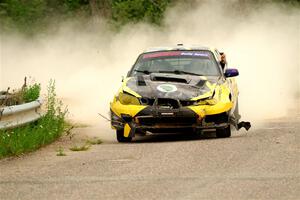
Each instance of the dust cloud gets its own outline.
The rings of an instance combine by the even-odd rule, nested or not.
[[[109,130],[109,124],[96,113],[101,113],[108,116],[110,102],[121,83],[121,76],[125,76],[139,54],[145,49],[152,46],[166,46],[181,43],[191,45],[193,44],[216,47],[227,54],[229,67],[239,68],[240,74],[238,80],[240,95],[240,111],[243,119],[257,122],[263,119],[285,116],[300,106],[295,97],[299,96],[300,34],[299,25],[300,13],[299,9],[280,6],[273,4],[266,4],[247,9],[245,13],[232,1],[225,3],[217,3],[217,1],[201,1],[192,7],[178,5],[169,9],[166,14],[163,28],[140,23],[128,25],[117,33],[110,30],[104,20],[92,21],[83,25],[72,22],[66,22],[56,26],[57,30],[47,34],[41,34],[33,38],[27,38],[16,33],[2,34],[1,41],[0,89],[5,89],[9,86],[15,88],[22,85],[24,76],[29,76],[37,82],[43,83],[45,93],[47,82],[52,78],[56,80],[57,92],[68,106],[70,113],[69,117],[75,121],[91,124],[103,124],[103,130]]]

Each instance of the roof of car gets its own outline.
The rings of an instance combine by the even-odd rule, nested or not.
[[[179,44],[175,46],[161,47],[152,47],[144,51],[144,53],[147,53],[160,51],[164,51],[181,50],[187,50],[185,51],[194,50],[212,50],[212,48],[201,46],[194,46],[196,45],[188,46],[180,44]]]

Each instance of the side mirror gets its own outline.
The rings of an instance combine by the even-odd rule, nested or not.
[[[234,77],[239,75],[239,73],[237,69],[226,69],[225,74],[224,72],[225,77]]]

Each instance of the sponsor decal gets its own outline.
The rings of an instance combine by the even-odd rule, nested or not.
[[[181,56],[186,56],[203,57],[209,57],[209,55],[208,53],[198,52],[179,51],[168,51],[164,52],[148,53],[144,55],[143,54],[143,59],[155,58],[160,57],[164,57]]]
[[[209,55],[204,53],[190,52],[182,52],[181,55],[186,56],[196,56],[199,57],[197,56],[202,57],[209,57]]]
[[[158,86],[157,87],[157,88],[159,91],[168,93],[169,92],[173,92],[177,91],[177,87],[175,85],[169,84],[163,84]]]
[[[167,112],[169,113],[163,112],[162,111],[161,115],[166,116],[173,116],[175,114],[172,112]]]
[[[182,53],[179,51],[167,51],[169,52],[164,52],[152,53],[143,55],[144,60],[146,58],[164,57],[173,56],[178,56]]]

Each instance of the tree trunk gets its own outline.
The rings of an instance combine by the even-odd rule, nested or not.
[[[99,9],[97,0],[89,0],[89,3],[91,11],[92,16],[99,16]]]
[[[91,10],[92,16],[101,16],[107,18],[109,18],[111,14],[111,0],[89,0],[89,2]]]

